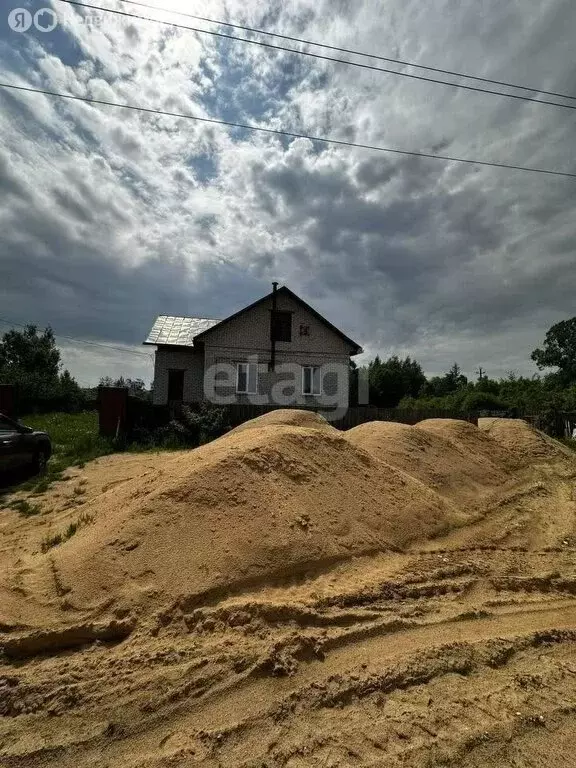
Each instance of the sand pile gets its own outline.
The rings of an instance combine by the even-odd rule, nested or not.
[[[26,768],[213,766],[446,766],[510,768],[520,766],[573,765],[576,746],[576,631],[576,522],[571,465],[556,460],[556,447],[521,423],[500,421],[483,431],[470,425],[435,421],[420,427],[370,423],[347,434],[325,427],[255,423],[195,451],[111,456],[87,464],[40,496],[28,497],[43,509],[26,518],[6,506],[0,512],[0,764]],[[473,509],[472,486],[482,490],[508,475],[511,481],[483,498],[482,513],[431,541],[424,540],[463,518],[454,509]],[[81,516],[88,519],[68,541],[41,552],[43,537],[62,531]],[[512,450],[525,464],[509,475],[503,463]],[[385,549],[415,538],[415,544],[395,553]]]
[[[73,538],[53,550],[53,563],[60,591],[66,592],[68,604],[96,609],[106,603],[142,605],[182,596],[191,599],[243,584],[256,583],[284,574],[322,567],[331,562],[371,551],[402,547],[414,539],[432,536],[467,519],[443,498],[413,478],[373,458],[330,427],[322,430],[280,425],[244,429],[191,452],[178,455],[162,476],[147,484],[136,479],[103,494],[83,508],[84,514],[94,517],[94,523],[82,528]]]
[[[355,445],[365,450],[373,456],[409,474],[458,504],[466,504],[510,480],[507,463],[486,462],[486,440],[484,435],[480,436],[480,453],[478,454],[478,440],[469,434],[478,431],[476,427],[462,422],[463,428],[451,421],[447,424],[440,424],[436,421],[423,422],[424,428],[391,422],[372,422],[363,424],[344,433],[346,438]]]
[[[473,456],[475,461],[482,464],[488,472],[496,472],[505,469],[512,470],[518,468],[518,461],[499,443],[494,440],[486,433],[470,422],[453,419],[428,419],[418,423],[418,428],[450,442],[461,455]]]
[[[311,411],[296,409],[277,409],[261,416],[245,422],[232,430],[227,434],[233,434],[250,429],[258,429],[269,426],[281,425],[324,430],[333,433],[336,431],[323,416],[315,412]]]
[[[567,460],[573,463],[576,457],[574,453],[557,441],[549,437],[544,433],[532,427],[522,419],[483,418],[479,420],[479,428],[514,457],[521,465],[527,465],[537,462],[554,462]]]

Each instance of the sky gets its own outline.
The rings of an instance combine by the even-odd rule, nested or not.
[[[158,313],[222,318],[269,292],[273,279],[288,286],[365,348],[360,363],[374,356],[411,355],[433,376],[456,362],[472,377],[480,365],[492,377],[537,371],[529,356],[552,324],[576,314],[576,180],[328,145],[16,91],[0,91],[0,322],[50,325],[58,336],[65,364],[84,386],[108,375],[153,378],[153,348],[141,346]],[[6,0],[0,10],[0,79],[6,82],[169,111],[387,147],[576,172],[576,111],[472,92],[272,50],[139,19],[84,9],[55,0]],[[453,0],[288,0],[265,2],[250,0],[147,0],[163,11],[145,9],[115,0],[92,1],[98,5],[214,31],[231,30],[169,13],[178,10],[380,55],[576,96],[576,6],[572,0],[488,0],[464,3]],[[59,21],[54,31],[12,31],[7,14],[16,6],[33,11],[52,7]],[[426,74],[397,64],[398,71]]]

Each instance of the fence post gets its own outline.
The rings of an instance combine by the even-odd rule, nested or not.
[[[7,384],[0,384],[0,411],[10,418],[17,418],[15,385]]]
[[[113,387],[99,386],[98,391],[99,435],[106,437],[120,437],[126,434],[128,427],[127,419],[128,415],[128,388],[122,387]]]

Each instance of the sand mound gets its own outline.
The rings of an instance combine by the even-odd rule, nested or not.
[[[476,462],[484,465],[487,471],[500,471],[504,469],[514,469],[518,467],[518,461],[502,445],[494,440],[486,433],[470,422],[453,419],[428,419],[418,423],[418,428],[452,443],[461,456],[473,456]]]
[[[82,528],[73,538],[53,550],[53,563],[60,591],[66,592],[68,603],[94,609],[103,604],[147,605],[181,597],[202,601],[235,585],[257,583],[279,575],[323,567],[331,562],[372,551],[400,547],[417,538],[432,536],[464,520],[446,500],[414,479],[371,457],[335,432],[271,424],[267,429],[249,429],[230,435],[194,451],[176,457],[163,476],[146,485],[136,480],[103,494],[83,508],[84,514],[94,517],[94,523]]]
[[[278,409],[243,423],[231,431],[230,434],[246,431],[245,430],[277,425],[283,425],[308,428],[334,430],[324,417],[317,413],[312,411],[296,409]]]
[[[536,462],[551,462],[567,460],[574,463],[576,457],[574,453],[557,441],[531,426],[522,419],[488,418],[481,418],[479,422],[479,428],[496,442],[516,457],[519,462],[525,465]]]
[[[505,466],[488,465],[485,460],[484,449],[479,457],[474,450],[462,450],[461,444],[448,439],[435,427],[427,429],[391,422],[369,422],[345,432],[346,439],[375,457],[411,475],[456,502],[466,502],[477,499],[483,492],[492,490],[511,478]],[[459,427],[449,426],[448,434],[461,433]],[[465,425],[464,432],[467,437],[469,428],[477,429],[471,425]]]
[[[43,508],[25,517],[7,505],[0,509],[0,764],[15,768],[78,767],[165,768],[169,766],[389,766],[456,765],[468,768],[530,766],[573,765],[576,746],[576,649],[574,469],[540,454],[540,436],[519,423],[499,421],[484,432],[469,425],[429,422],[428,428],[372,423],[343,434],[335,430],[277,425],[242,430],[193,451],[108,456],[72,470],[46,493],[27,497]],[[398,552],[384,551],[387,546],[434,535],[460,517],[453,495],[458,474],[481,489],[495,477],[495,457],[514,451],[523,457],[535,450],[538,459],[511,474],[511,482],[487,498],[470,524]],[[42,551],[41,542],[84,518],[69,540]],[[444,496],[428,487],[433,480]]]

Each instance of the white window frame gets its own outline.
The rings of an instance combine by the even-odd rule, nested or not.
[[[305,396],[318,396],[322,395],[322,375],[321,366],[313,365],[302,366],[302,394]],[[310,375],[311,389],[310,393],[305,391],[305,371],[310,369],[311,373]],[[314,371],[318,371],[318,391],[314,391]]]
[[[258,394],[258,364],[249,362],[238,362],[236,365],[236,394]],[[239,385],[241,366],[246,368],[246,389],[240,390]],[[250,367],[254,367],[255,373],[253,379],[255,387],[252,391],[250,388]]]

